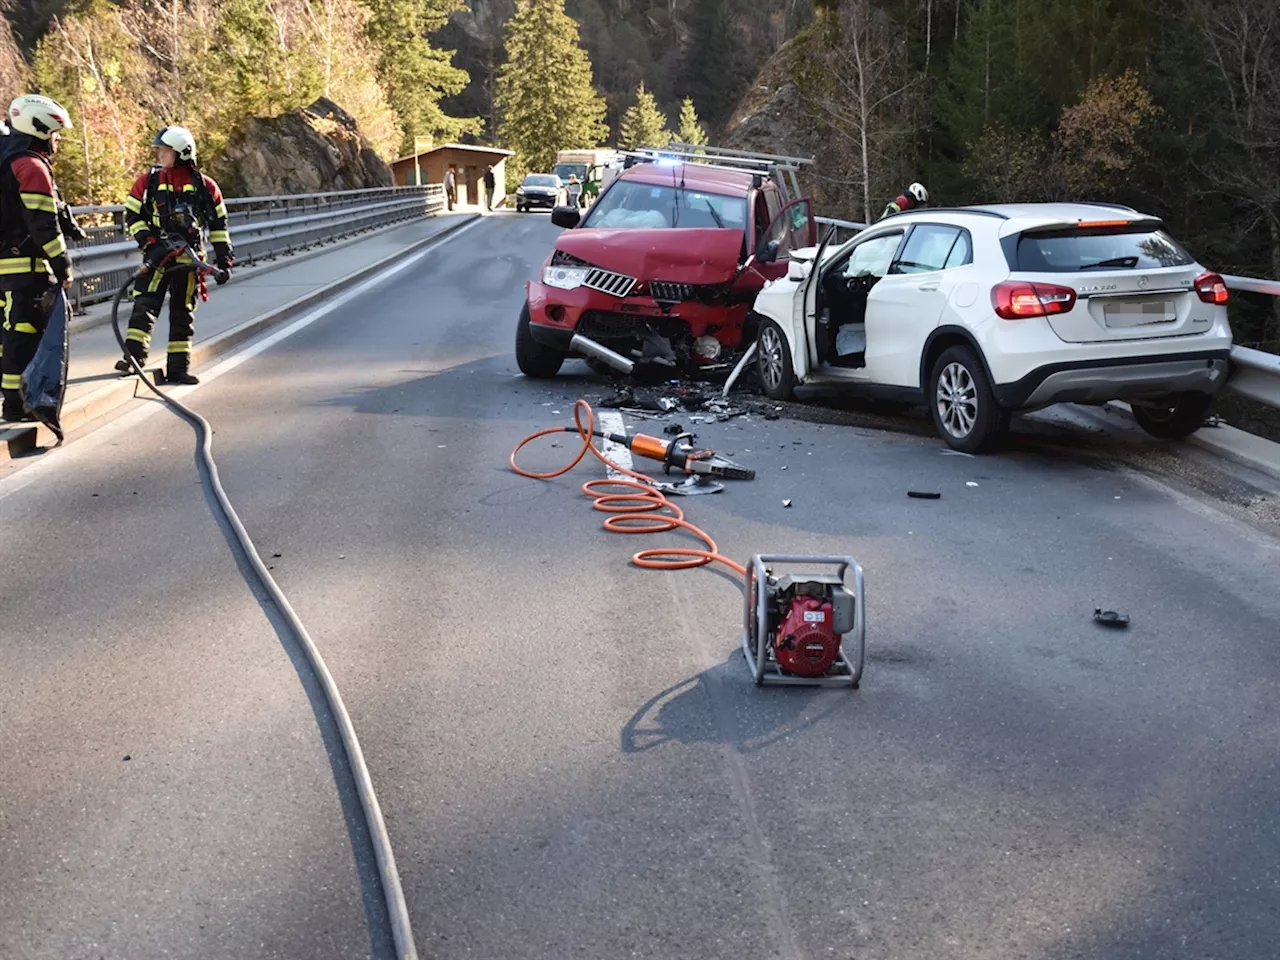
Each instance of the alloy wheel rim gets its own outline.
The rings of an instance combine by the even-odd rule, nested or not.
[[[763,378],[767,386],[771,389],[775,389],[780,385],[783,378],[783,367],[782,346],[779,335],[772,328],[767,328],[762,332],[760,340],[763,365]]]
[[[939,419],[947,433],[957,439],[964,439],[971,433],[976,422],[978,405],[976,386],[969,370],[962,363],[954,362],[945,366],[938,378],[936,402]]]

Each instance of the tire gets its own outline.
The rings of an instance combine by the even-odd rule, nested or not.
[[[756,339],[757,347],[756,366],[763,393],[772,400],[784,401],[792,398],[796,384],[789,342],[778,324],[771,320],[763,319]]]
[[[1158,404],[1147,405],[1131,404],[1133,415],[1138,424],[1151,436],[1165,440],[1180,440],[1193,433],[1203,424],[1212,404],[1213,396],[1199,393],[1183,393]]]
[[[547,379],[556,377],[567,355],[538,342],[533,338],[528,303],[522,309],[518,322],[515,343],[515,353],[518,367],[525,376],[536,379]]]
[[[1010,414],[997,403],[984,367],[972,349],[966,346],[952,346],[945,350],[934,363],[927,393],[930,408],[937,432],[951,448],[968,453],[990,452],[998,445],[1008,429]]]

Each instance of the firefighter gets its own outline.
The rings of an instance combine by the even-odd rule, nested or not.
[[[72,128],[69,112],[55,101],[39,95],[23,95],[12,101],[8,112],[12,135],[24,138],[9,145],[12,151],[0,172],[0,287],[4,300],[4,317],[0,339],[0,389],[3,395],[2,419],[13,423],[27,418],[21,396],[21,375],[35,354],[46,321],[40,300],[53,283],[68,288],[72,285],[72,269],[58,215],[60,202],[50,161],[57,149],[61,131]]]
[[[911,184],[905,191],[886,207],[880,219],[882,220],[890,216],[913,209],[928,202],[928,192],[922,184],[917,182]]]
[[[136,281],[126,341],[127,352],[141,364],[146,360],[153,328],[167,292],[169,296],[169,337],[164,378],[169,383],[194,384],[200,381],[189,371],[194,319],[201,284],[197,273],[177,267],[203,255],[203,229],[207,227],[219,270],[216,279],[219,284],[227,282],[233,262],[225,203],[216,181],[196,169],[196,144],[191,132],[182,126],[169,126],[160,130],[153,141],[158,163],[138,177],[125,200],[125,224],[130,235],[141,248],[148,271]],[[160,266],[184,243],[190,252],[181,252],[168,268]],[[118,361],[114,368],[126,375],[133,372],[127,358]]]

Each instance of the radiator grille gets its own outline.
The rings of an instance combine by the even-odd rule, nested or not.
[[[632,290],[636,283],[636,279],[625,275],[593,267],[587,274],[584,285],[592,289],[621,298],[626,297]]]

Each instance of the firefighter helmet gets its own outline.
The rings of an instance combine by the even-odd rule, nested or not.
[[[910,185],[907,189],[907,193],[918,203],[924,203],[928,201],[928,193],[925,187],[921,183],[917,182]]]
[[[55,133],[72,128],[72,123],[68,111],[58,103],[44,96],[29,94],[20,96],[12,101],[9,108],[9,123],[14,130],[42,140],[48,140]]]
[[[157,133],[152,143],[152,147],[169,147],[176,152],[178,160],[194,163],[196,158],[196,144],[193,136],[187,128],[180,126],[167,126]]]

